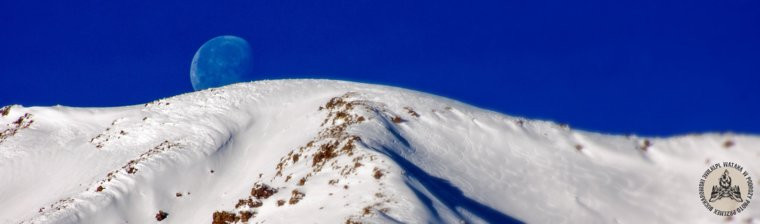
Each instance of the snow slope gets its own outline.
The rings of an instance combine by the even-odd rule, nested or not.
[[[428,94],[391,87],[330,80],[281,80],[244,83],[180,95],[140,105],[112,108],[31,107],[9,106],[0,111],[0,212],[0,223],[158,223],[198,223],[233,221],[256,223],[461,223],[505,223],[516,222],[543,223],[682,223],[759,222],[760,201],[730,220],[714,215],[703,207],[697,193],[699,178],[712,162],[730,161],[742,164],[756,179],[760,179],[760,137],[734,134],[709,134],[662,138],[605,135],[572,129],[565,125],[508,116]]]

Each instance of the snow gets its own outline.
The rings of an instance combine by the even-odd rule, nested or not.
[[[276,80],[243,83],[185,94],[140,105],[112,108],[28,107],[13,105],[0,121],[0,181],[0,223],[210,223],[216,211],[220,220],[222,210],[241,221],[243,214],[252,214],[249,223],[344,223],[348,221],[375,223],[502,223],[517,222],[540,223],[715,223],[727,221],[705,209],[698,198],[698,180],[711,163],[726,161],[742,164],[756,180],[760,178],[760,137],[732,133],[690,135],[667,138],[608,135],[576,130],[564,125],[504,115],[433,95],[392,87],[331,80]],[[759,221],[760,211],[754,203],[730,222]],[[263,183],[278,191],[268,197],[255,198],[251,192]],[[169,215],[162,221],[155,219],[160,209]],[[27,115],[20,125],[16,121]]]

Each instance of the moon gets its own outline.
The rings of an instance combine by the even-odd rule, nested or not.
[[[209,88],[218,87],[240,82],[252,80],[251,74],[252,66],[251,48],[247,41],[240,37],[227,35],[213,38],[202,45],[195,54],[192,61],[190,75],[191,83],[195,91]]]

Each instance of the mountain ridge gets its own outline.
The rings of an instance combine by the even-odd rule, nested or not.
[[[760,169],[755,162],[760,156],[755,146],[760,144],[756,136],[733,134],[688,135],[671,138],[648,138],[595,134],[544,121],[532,121],[483,110],[455,101],[423,93],[392,87],[326,80],[276,80],[239,84],[180,95],[140,105],[114,108],[10,107],[0,123],[17,130],[0,142],[0,178],[17,181],[0,186],[0,199],[15,208],[0,213],[0,221],[43,223],[157,222],[182,223],[238,221],[281,223],[286,222],[406,222],[413,223],[436,222],[626,222],[639,221],[662,222],[710,222],[723,220],[703,208],[697,196],[697,181],[706,166],[715,161],[731,160],[744,164],[750,171]],[[747,210],[736,218],[751,220],[760,215],[756,210]],[[670,204],[648,201],[646,195],[673,200]],[[651,179],[669,179],[675,183],[657,183]]]

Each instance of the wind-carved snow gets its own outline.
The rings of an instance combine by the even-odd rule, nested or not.
[[[741,164],[756,178],[760,165],[760,137],[734,134],[711,134],[661,138],[604,135],[575,130],[566,125],[522,119],[476,108],[452,100],[393,87],[324,80],[282,80],[245,83],[196,92],[134,106],[111,108],[30,107],[8,106],[0,109],[0,200],[0,223],[427,223],[713,223],[728,221],[703,208],[697,193],[698,179],[710,164],[727,160]],[[757,222],[760,212],[753,203],[748,209],[729,220],[733,222]]]

